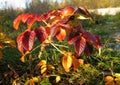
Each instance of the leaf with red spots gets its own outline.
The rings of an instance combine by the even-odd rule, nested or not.
[[[36,35],[36,36],[40,42],[42,42],[47,38],[47,34],[45,28],[43,27],[39,27],[41,28],[36,28],[34,31]]]

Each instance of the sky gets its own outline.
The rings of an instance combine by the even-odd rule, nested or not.
[[[25,8],[25,4],[27,1],[27,3],[31,1],[32,0],[0,0],[0,9],[9,8],[7,7],[19,8],[17,7],[21,8]],[[58,0],[56,1],[61,2],[63,0]],[[55,1],[57,0],[53,0],[51,1]]]
[[[25,8],[25,3],[29,1],[32,1],[30,0],[0,0],[0,9],[5,8],[11,7],[16,8],[20,7],[21,8]]]

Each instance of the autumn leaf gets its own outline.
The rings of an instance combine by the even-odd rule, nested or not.
[[[36,15],[31,15],[28,19],[27,21],[28,29],[30,29],[35,21],[37,20],[36,17]]]
[[[65,54],[62,58],[62,64],[66,72],[69,72],[70,70],[71,65],[72,67],[72,53],[70,52],[69,52],[65,53]]]
[[[22,41],[24,32],[20,34],[17,38],[17,42],[18,50],[22,53],[20,54],[24,55],[23,42]]]
[[[89,12],[86,7],[78,7],[76,11],[75,10],[74,14],[78,14],[80,15],[76,18],[81,19],[88,19],[93,20],[93,18]]]
[[[23,15],[22,18],[22,22],[25,23],[29,18],[30,16],[31,18],[32,14],[27,13]]]
[[[87,42],[86,43],[85,51],[84,51],[86,56],[90,56],[91,55],[93,51],[93,47],[92,44],[91,44]]]
[[[73,63],[72,61],[73,66],[75,72],[79,66],[84,64],[84,60],[82,59],[78,59],[74,56],[72,57],[73,61]]]
[[[76,52],[79,57],[84,50],[86,45],[86,41],[85,38],[81,37],[75,42],[74,47]]]
[[[25,62],[25,58],[27,55],[28,54],[31,52],[27,51],[26,50],[25,55],[24,53],[20,59],[23,63]]]
[[[23,14],[19,15],[13,22],[13,25],[14,29],[18,30],[19,25],[21,21]]]
[[[93,46],[97,47],[95,48],[100,48],[101,47],[101,43],[99,37],[96,35],[94,35],[88,32],[83,32],[82,35],[86,40],[88,42],[92,44],[93,44]]]
[[[66,32],[64,28],[63,30],[61,27],[60,31],[56,36],[56,38],[60,41],[65,40],[66,36]]]
[[[41,74],[42,74],[46,73],[47,69],[47,65],[42,65],[41,68]]]
[[[46,40],[47,37],[46,28],[45,28],[41,26],[42,27],[34,29],[34,31],[36,35],[36,36],[40,42],[44,42],[42,41]]]
[[[31,31],[28,29],[24,32],[22,40],[22,44],[25,50],[30,51],[33,47],[34,43],[35,33],[34,31]]]
[[[39,66],[46,65],[47,64],[46,60],[42,60],[36,65]]]

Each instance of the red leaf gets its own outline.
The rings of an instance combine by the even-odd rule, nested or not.
[[[36,20],[38,21],[42,21],[41,16],[43,15],[36,15]]]
[[[59,27],[55,25],[51,27],[50,33],[51,37],[53,37],[60,31],[60,27]]]
[[[95,35],[97,45],[96,48],[101,48],[102,44],[101,43],[100,37],[99,36],[94,34],[94,37]]]
[[[64,40],[65,40],[66,36],[66,32],[64,28],[63,30],[61,27],[60,31],[56,36],[56,37],[59,41]]]
[[[19,25],[21,21],[23,14],[19,15],[13,22],[13,25],[14,29],[18,30]]]
[[[77,32],[72,31],[69,35],[68,40],[68,42],[70,45],[76,42],[80,37],[79,33]]]
[[[82,35],[86,40],[88,42],[96,46],[97,45],[96,41],[96,37],[92,34],[88,32],[83,32]]]
[[[92,44],[97,48],[100,48],[101,47],[101,43],[99,37],[96,35],[94,35],[88,32],[83,32],[82,35],[86,40],[88,42]]]
[[[22,44],[23,34],[25,33],[21,33],[17,38],[18,50],[22,53],[20,54],[24,55],[23,42]]]
[[[75,43],[80,37],[81,36],[77,36],[73,37],[73,38],[68,40],[68,42],[70,45]]]
[[[27,13],[23,15],[22,18],[22,22],[25,23],[28,19],[28,18],[32,16],[32,14]]]
[[[28,29],[30,29],[35,21],[36,21],[36,16],[35,15],[31,15],[27,21]]]
[[[31,31],[28,29],[24,32],[22,42],[23,42],[23,46],[25,50],[29,51],[33,48],[35,35],[34,31]]]
[[[45,20],[45,21],[49,19],[50,17],[50,13],[44,13],[46,14],[42,14],[39,19],[41,20]]]
[[[81,54],[84,50],[86,45],[86,41],[85,38],[81,37],[75,42],[74,46],[75,48],[75,50],[78,56],[82,55]]]
[[[47,34],[45,28],[43,27],[39,27],[41,28],[37,28],[34,30],[36,34],[36,36],[40,42],[42,42],[47,38]]]
[[[84,51],[86,55],[86,56],[90,56],[92,54],[93,50],[93,46],[91,44],[87,43],[86,44],[85,51]]]
[[[84,30],[81,24],[79,23],[78,22],[77,30],[79,33],[83,33],[84,31]]]
[[[93,17],[92,17],[87,9],[88,8],[83,7],[79,7],[74,13],[77,13],[86,18],[91,18],[89,19],[93,20]]]

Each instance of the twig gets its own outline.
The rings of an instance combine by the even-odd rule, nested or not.
[[[56,46],[67,48],[69,47],[67,46],[57,44],[53,44]]]
[[[54,45],[56,44],[50,43],[54,48],[62,54],[64,54],[64,52],[63,52]]]

